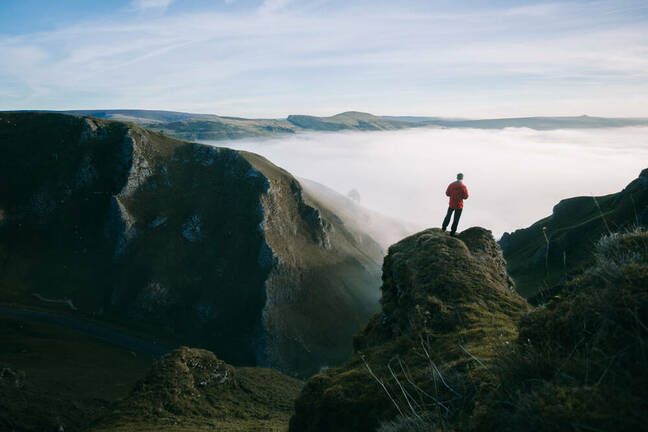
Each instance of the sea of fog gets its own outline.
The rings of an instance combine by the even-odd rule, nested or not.
[[[379,132],[306,133],[267,139],[203,142],[258,153],[297,176],[317,181],[343,194],[356,189],[364,206],[422,227],[439,227],[447,209],[446,186],[462,171],[471,197],[466,201],[459,230],[472,226],[486,226],[498,238],[505,232],[525,227],[550,214],[554,205],[564,198],[587,195],[601,195],[618,192],[648,166],[648,128],[628,127],[605,129],[539,131],[523,128],[509,128],[501,130],[459,129],[440,129],[432,128]]]

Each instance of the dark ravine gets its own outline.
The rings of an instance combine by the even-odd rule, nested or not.
[[[350,337],[378,307],[378,282],[382,249],[370,236],[322,205],[314,195],[305,193],[296,179],[258,155],[179,141],[127,123],[69,115],[32,113],[3,113],[0,122],[0,301],[49,308],[65,308],[69,313],[114,321],[188,345],[208,348],[233,365],[269,365],[293,374],[306,375],[322,366],[342,362],[351,350]],[[54,299],[55,304],[38,299]]]

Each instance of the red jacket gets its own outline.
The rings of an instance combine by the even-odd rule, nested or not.
[[[450,198],[449,203],[449,207],[453,209],[463,209],[463,200],[469,197],[467,189],[465,185],[460,181],[455,181],[448,186],[446,191],[446,195]]]

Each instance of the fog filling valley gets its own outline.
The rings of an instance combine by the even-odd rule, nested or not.
[[[540,131],[523,128],[510,128],[499,130],[426,128],[381,132],[341,132],[296,134],[273,139],[202,142],[258,153],[294,175],[319,182],[345,195],[353,189],[358,190],[361,205],[387,215],[412,223],[416,229],[440,226],[448,205],[444,190],[460,171],[471,196],[466,202],[459,229],[480,226],[490,229],[497,239],[505,232],[525,227],[550,214],[554,205],[564,198],[587,195],[599,196],[620,191],[648,165],[648,128],[625,128]]]

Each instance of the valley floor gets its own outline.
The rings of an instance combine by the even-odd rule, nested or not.
[[[275,371],[256,368],[236,368],[237,382],[244,391],[250,390],[251,399],[273,397],[258,392],[261,387],[287,389],[285,407],[253,419],[238,416],[210,417],[195,413],[179,417],[158,415],[112,419],[111,414],[149,374],[155,359],[169,350],[152,342],[123,333],[108,327],[60,315],[32,310],[4,306],[0,307],[0,430],[17,431],[31,431],[52,430],[105,432],[156,431],[212,431],[217,430],[263,432],[287,431],[293,401],[302,384]],[[242,403],[239,410],[255,410],[251,405]]]
[[[151,356],[133,354],[126,349],[109,344],[56,325],[33,322],[9,317],[2,311],[0,315],[0,429],[21,431],[34,430],[56,430],[61,426],[67,431],[83,430],[96,418],[107,413],[112,403],[128,394],[134,384],[146,374],[153,361]]]

